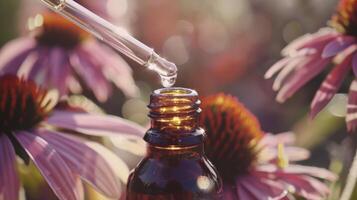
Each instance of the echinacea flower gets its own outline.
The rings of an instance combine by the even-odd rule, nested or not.
[[[200,124],[206,131],[207,136],[205,146],[205,151],[207,156],[217,168],[222,177],[224,186],[224,200],[239,200],[286,199],[287,191],[292,192],[296,195],[310,200],[321,199],[330,193],[328,187],[318,179],[335,180],[335,175],[327,170],[320,168],[289,163],[288,161],[297,161],[305,159],[309,156],[309,152],[304,149],[292,146],[293,139],[293,135],[288,133],[275,135],[267,134],[260,130],[260,125],[255,116],[248,111],[237,99],[231,96],[222,94],[218,94],[204,98],[201,105],[202,111],[200,119]]]
[[[82,181],[87,183],[106,196],[118,199],[121,194],[121,189],[113,169],[104,158],[97,151],[84,141],[88,137],[114,135],[140,135],[144,132],[142,128],[132,123],[117,117],[76,112],[55,109],[56,99],[52,93],[38,87],[33,81],[21,79],[13,75],[5,75],[0,77],[0,195],[0,199],[13,200],[18,199],[20,185],[16,167],[16,154],[26,161],[31,159],[59,199],[64,200],[78,200],[83,199]]]
[[[30,20],[31,35],[13,40],[3,47],[0,53],[0,74],[16,74],[27,79],[35,80],[38,83],[49,88],[57,88],[62,96],[72,92],[78,92],[82,85],[91,90],[99,101],[105,101],[110,95],[112,91],[112,87],[111,82],[121,89],[126,96],[133,96],[137,93],[137,88],[133,79],[131,69],[128,65],[116,52],[100,43],[78,27],[59,15],[52,13],[47,13],[37,16]]]
[[[354,79],[351,84],[349,91],[346,121],[349,131],[355,131],[357,127],[357,50],[357,1],[353,0],[341,0],[336,13],[329,22],[330,27],[321,28],[318,32],[311,34],[307,34],[295,40],[282,50],[283,59],[279,61],[275,64],[266,72],[265,77],[270,78],[277,74],[276,78],[273,85],[274,90],[279,91],[277,95],[277,101],[283,102],[290,97],[302,87],[325,69],[328,64],[332,63],[335,65],[324,81],[323,81],[310,106],[312,117],[316,116],[328,103],[339,89],[346,77],[352,73]]]

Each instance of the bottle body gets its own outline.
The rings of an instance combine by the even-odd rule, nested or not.
[[[221,199],[222,191],[222,185],[221,180],[215,168],[206,157],[204,153],[204,130],[198,127],[198,119],[200,111],[199,106],[200,102],[197,93],[193,90],[182,88],[167,88],[156,90],[151,96],[149,107],[150,109],[151,127],[147,132],[144,139],[148,144],[147,153],[146,157],[142,160],[129,176],[127,187],[126,200],[214,200]]]
[[[151,153],[141,161],[135,170],[130,175],[127,188],[127,200],[213,200],[220,199],[221,191],[221,181],[215,169],[205,156],[203,154],[203,145],[197,145],[184,150],[174,150],[160,149],[156,149],[155,153]],[[148,152],[158,147],[148,145]],[[176,151],[169,153],[162,151]]]

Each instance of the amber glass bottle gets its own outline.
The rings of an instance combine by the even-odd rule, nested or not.
[[[131,174],[128,181],[126,200],[210,200],[221,199],[221,181],[215,169],[205,156],[203,143],[204,137],[204,131],[198,127],[198,119],[200,112],[198,94],[194,90],[183,88],[165,88],[154,91],[151,97],[149,107],[150,111],[149,116],[151,119],[151,127],[147,132],[144,138],[148,145],[148,149],[146,157],[141,161]]]

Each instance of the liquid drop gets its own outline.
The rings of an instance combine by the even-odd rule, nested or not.
[[[171,87],[175,84],[177,76],[177,74],[170,76],[166,76],[160,75],[161,79],[161,82],[162,86],[168,88],[166,87]]]

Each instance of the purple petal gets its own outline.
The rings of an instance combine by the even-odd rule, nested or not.
[[[283,102],[288,98],[292,96],[292,95],[309,81],[321,72],[325,67],[328,62],[330,62],[330,59],[317,59],[319,60],[314,60],[309,63],[306,64],[302,67],[297,70],[292,76],[288,78],[279,92],[277,96],[277,101],[282,102]]]
[[[349,91],[348,101],[347,110],[347,114],[346,118],[347,126],[349,131],[352,132],[356,131],[357,127],[357,81],[355,78],[351,84]]]
[[[86,84],[91,89],[98,100],[102,102],[106,101],[107,99],[110,95],[112,91],[111,92],[111,87],[110,85],[103,74],[102,69],[101,71],[100,66],[96,65],[90,58],[91,55],[87,55],[85,52],[80,49],[76,49],[78,50],[72,54],[70,59],[72,67],[73,67],[77,74],[81,76]]]
[[[120,186],[114,173],[112,169],[104,159],[96,152],[84,144],[80,142],[70,138],[63,136],[57,132],[41,129],[38,133],[41,137],[45,139],[50,145],[52,145],[61,156],[68,164],[72,170],[79,174],[82,178],[98,190],[108,197],[118,199],[121,193]]]
[[[18,200],[19,198],[19,194],[20,184],[17,172],[15,151],[9,138],[1,133],[0,140],[0,199],[5,200]]]
[[[13,135],[17,138],[17,139],[21,145],[27,152],[47,182],[59,199],[74,200],[79,200],[81,196],[77,190],[78,184],[76,175],[72,172],[66,163],[58,153],[44,140],[38,136],[28,132],[20,132]]]
[[[107,79],[113,81],[114,84],[123,91],[124,94],[131,97],[137,95],[137,88],[134,81],[132,71],[128,63],[123,60],[120,56],[111,49],[97,42],[88,42],[82,46],[83,51],[87,52],[88,55],[93,58],[93,62],[96,62],[98,66],[101,66],[103,72]]]
[[[282,50],[282,54],[285,55],[289,55],[304,48],[310,48],[319,49],[323,47],[329,42],[338,36],[339,36],[339,34],[332,30],[323,29],[313,34],[307,34],[303,36],[298,38],[292,42]]]
[[[274,135],[270,133],[265,134],[263,138],[259,141],[259,145],[264,146],[268,146],[273,147],[275,148],[278,144],[283,143],[281,144],[290,145],[295,143],[296,137],[294,133],[292,132],[281,132],[283,133],[276,134]]]
[[[49,63],[48,54],[49,51],[47,47],[40,47],[37,52],[38,56],[38,60],[37,61],[32,68],[25,77],[26,78],[40,82],[42,82],[43,84],[44,78],[39,76],[41,76],[41,73],[43,77],[45,73],[46,75],[49,67]]]
[[[337,179],[337,176],[333,173],[328,170],[321,168],[316,167],[291,164],[287,167],[283,169],[278,168],[276,165],[272,164],[267,164],[265,165],[261,165],[257,167],[256,168],[257,171],[266,172],[264,173],[284,174],[296,174],[307,175],[315,177],[322,179],[327,179],[325,180],[333,181]]]
[[[284,148],[284,152],[287,157],[288,157],[289,161],[299,161],[307,159],[310,157],[310,152],[307,150],[303,148],[297,147],[290,147],[288,146]],[[267,162],[276,162],[276,161],[278,157],[278,149],[275,147],[266,147],[262,152],[265,156],[267,160]]]
[[[0,73],[7,74],[15,74],[29,54],[36,49],[36,41],[31,38],[19,38],[21,39],[14,40],[10,42],[2,48],[1,52],[0,53]]]
[[[261,200],[261,199],[254,197],[256,196],[242,185],[244,184],[240,184],[236,186],[238,187],[236,188],[238,195],[239,198],[237,199],[241,199],[244,200],[242,199],[257,200]]]
[[[36,52],[31,52],[26,58],[20,66],[17,71],[17,76],[22,77],[26,79],[28,79],[29,74],[38,62],[39,62],[38,51],[34,51]]]
[[[307,176],[303,176],[299,175],[300,176],[292,175],[284,175],[284,174],[279,176],[280,181],[293,185],[295,189],[297,194],[305,198],[313,200],[320,200],[327,196],[330,192],[327,186],[317,180]]]
[[[285,192],[282,190],[278,190],[277,188],[269,187],[271,186],[266,184],[261,180],[254,176],[246,176],[244,177],[240,177],[241,180],[239,180],[241,186],[243,187],[256,197],[256,199],[269,199],[275,198],[279,196]]]
[[[322,58],[326,58],[331,57],[336,55],[348,47],[356,42],[354,37],[346,36],[340,36],[327,44],[323,50],[322,55],[321,53]]]
[[[316,116],[328,103],[332,98],[340,87],[345,77],[349,71],[351,67],[351,60],[352,56],[350,56],[345,59],[344,59],[342,63],[334,67],[334,68],[323,82],[319,89],[316,93],[314,98],[310,106],[311,112],[310,114],[312,118]]]
[[[264,77],[266,79],[270,79],[272,77],[286,66],[287,63],[288,65],[288,62],[293,58],[287,57],[286,57],[282,59],[277,62],[272,66],[269,69],[265,74]]]
[[[308,65],[315,60],[319,59],[319,56],[306,56],[300,57],[302,56],[299,56],[291,58],[284,68],[281,70],[275,79],[273,85],[273,90],[276,91],[280,89],[284,82],[301,68],[307,65]]]
[[[129,135],[136,135],[142,137],[145,132],[145,129],[138,125],[130,121],[114,116],[109,116],[92,114],[63,111],[57,110],[53,112],[52,116],[48,118],[47,122],[50,124],[58,127],[73,130],[85,134],[97,136],[111,136],[120,134]]]
[[[49,57],[50,73],[49,71],[48,81],[45,82],[51,82],[54,87],[59,90],[59,91],[61,95],[65,95],[67,92],[67,82],[68,76],[70,72],[69,65],[69,57],[67,54],[66,50],[60,47],[56,47],[52,49],[51,50]]]

